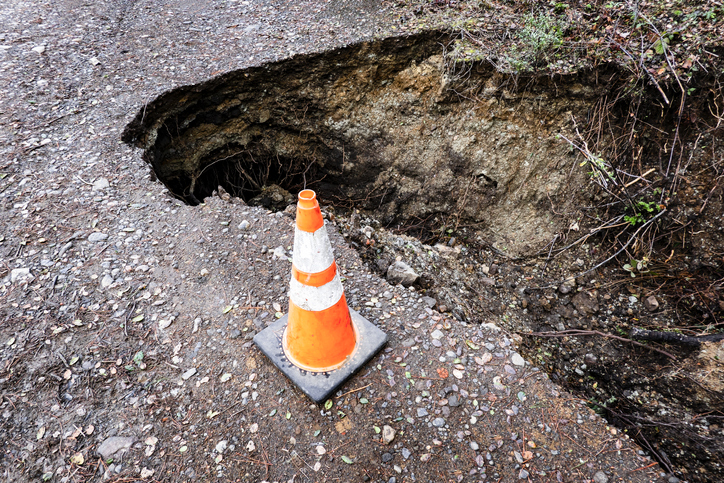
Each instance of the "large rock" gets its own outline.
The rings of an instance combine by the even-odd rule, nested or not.
[[[401,284],[404,286],[408,287],[414,284],[418,280],[419,276],[410,266],[401,261],[397,261],[389,266],[387,272],[387,279],[390,284]]]

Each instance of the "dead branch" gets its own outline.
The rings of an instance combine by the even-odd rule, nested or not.
[[[672,332],[660,331],[652,331],[636,328],[632,328],[628,335],[633,339],[657,342],[671,343],[676,344],[695,347],[699,347],[704,342],[716,342],[724,340],[724,334],[715,334],[700,336],[688,336]]]

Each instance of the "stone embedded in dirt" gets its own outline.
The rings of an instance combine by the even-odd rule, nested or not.
[[[382,439],[385,444],[390,444],[394,439],[396,432],[393,428],[388,425],[384,425],[382,431]]]
[[[273,254],[273,258],[276,259],[287,260],[288,258],[285,249],[281,246],[279,246],[274,249]]]
[[[596,483],[608,483],[609,479],[607,475],[602,471],[599,471],[594,475],[593,480]]]
[[[247,220],[242,220],[242,222],[240,223],[238,228],[243,231],[249,230],[251,225],[249,221]]]
[[[430,308],[434,308],[437,303],[437,300],[433,298],[428,296],[423,296],[422,299],[423,303]]]
[[[650,312],[652,312],[656,311],[659,307],[659,303],[655,296],[651,295],[652,296],[647,297],[644,302],[644,307]]]
[[[135,439],[131,437],[120,437],[114,436],[108,438],[100,444],[96,451],[105,461],[114,456],[118,457],[124,452],[128,450],[135,441]]]
[[[567,279],[559,286],[559,288],[558,289],[560,293],[565,295],[569,293],[575,289],[576,285],[576,279],[572,277],[571,277]]]
[[[102,288],[107,288],[111,285],[112,285],[114,281],[113,277],[109,274],[106,274],[102,279],[100,284]]]
[[[445,421],[443,418],[437,417],[439,418],[435,418],[432,423],[433,425],[434,426],[439,428],[445,425]]]
[[[105,178],[98,178],[98,179],[94,181],[92,187],[92,191],[97,191],[105,189],[109,187],[110,185],[109,181]]]
[[[222,455],[227,448],[228,444],[227,440],[220,440],[215,447],[216,452]]]
[[[581,291],[575,295],[571,301],[577,310],[581,315],[588,316],[594,315],[599,311],[599,307],[596,294],[586,291]]]
[[[46,46],[44,45],[40,45],[33,48],[32,47],[32,51],[38,53],[38,54],[42,54],[45,52],[46,48]]]
[[[405,263],[400,261],[397,261],[390,265],[387,271],[387,279],[390,284],[400,284],[406,287],[413,285],[418,280],[419,276],[410,266]]]
[[[92,232],[88,237],[88,241],[93,243],[102,241],[107,239],[108,235],[103,233],[97,232]]]
[[[34,280],[34,276],[30,272],[30,268],[19,268],[11,270],[10,279],[11,283],[17,283],[30,282]]]
[[[523,366],[525,365],[525,361],[522,356],[516,352],[513,352],[510,358],[512,363],[517,366]]]
[[[187,380],[191,377],[197,373],[195,372],[197,372],[195,368],[190,368],[192,369],[189,369],[182,374],[181,377],[183,380]]]

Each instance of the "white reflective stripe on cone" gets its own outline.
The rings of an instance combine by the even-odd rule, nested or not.
[[[298,307],[304,310],[317,312],[325,310],[333,306],[339,301],[343,294],[343,288],[338,273],[330,282],[319,287],[308,286],[301,283],[292,277],[290,284],[290,300]]]
[[[293,251],[293,264],[299,270],[308,273],[317,273],[325,270],[331,266],[334,262],[334,258],[326,227],[324,225],[313,233],[306,232],[295,228],[294,246]]]

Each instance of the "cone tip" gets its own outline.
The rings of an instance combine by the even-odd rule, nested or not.
[[[303,208],[312,208],[317,205],[316,194],[313,190],[305,189],[298,193],[299,206]]]

